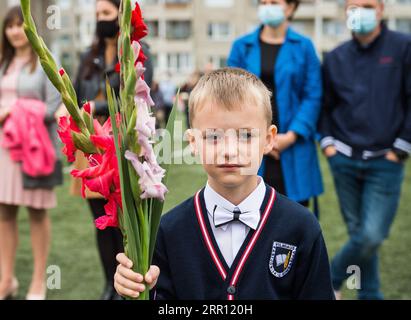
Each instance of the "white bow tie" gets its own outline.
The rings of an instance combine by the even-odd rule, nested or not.
[[[251,228],[251,229],[256,230],[258,226],[260,219],[260,211],[258,210],[252,211],[242,212],[237,208],[232,211],[219,206],[215,206],[213,213],[213,219],[215,227],[218,228],[228,224],[234,221],[239,221]]]

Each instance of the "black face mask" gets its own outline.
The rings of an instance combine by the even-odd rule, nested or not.
[[[119,30],[118,20],[117,18],[111,21],[98,21],[97,24],[97,29],[96,29],[98,37],[103,38],[101,39],[109,38],[113,38],[118,34]]]

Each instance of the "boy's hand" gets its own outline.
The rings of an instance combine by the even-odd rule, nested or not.
[[[136,273],[131,269],[133,265],[132,261],[123,253],[117,254],[117,260],[119,263],[116,273],[114,277],[114,287],[119,295],[134,298],[138,298],[141,292],[145,291],[145,285],[142,283],[145,282],[149,287],[151,289],[156,285],[160,272],[159,268],[156,266],[151,266],[149,270],[144,277],[140,274]]]

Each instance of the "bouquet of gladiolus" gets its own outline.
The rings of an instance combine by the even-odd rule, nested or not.
[[[86,188],[103,196],[107,201],[105,208],[105,215],[95,221],[97,228],[119,227],[123,233],[125,253],[134,262],[133,270],[144,275],[148,271],[153,254],[165,194],[167,190],[162,181],[165,177],[167,171],[160,167],[153,150],[152,141],[155,135],[155,120],[150,111],[154,103],[150,96],[150,90],[144,80],[144,63],[146,59],[139,42],[149,32],[143,20],[139,5],[136,3],[133,11],[130,0],[123,0],[120,9],[119,63],[115,69],[120,73],[121,85],[119,97],[117,97],[107,81],[107,93],[110,117],[103,126],[92,117],[90,104],[86,102],[80,109],[77,103],[77,96],[70,79],[63,69],[59,69],[43,40],[38,34],[30,11],[30,0],[20,0],[24,17],[24,29],[32,46],[38,55],[42,66],[51,81],[61,94],[70,116],[61,118],[59,122],[59,134],[64,146],[63,151],[69,162],[74,162],[77,149],[82,151],[88,160],[89,166],[84,170],[72,170],[72,176],[82,179],[83,195]],[[175,112],[173,109],[167,130],[173,131],[174,116]],[[140,295],[139,299],[149,299],[148,290]]]

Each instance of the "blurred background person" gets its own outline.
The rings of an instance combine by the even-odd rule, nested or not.
[[[151,89],[153,85],[154,73],[154,68],[152,56],[150,49],[150,47],[146,41],[142,40],[140,40],[140,44],[145,55],[147,59],[144,63],[145,70],[144,75],[144,79],[147,84]]]
[[[258,14],[261,24],[255,31],[236,40],[233,45],[228,60],[228,65],[245,69],[260,77],[267,87],[273,93],[271,101],[273,113],[273,124],[278,127],[277,147],[273,149],[270,155],[264,157],[260,173],[266,182],[279,192],[308,207],[310,198],[320,195],[323,191],[323,187],[314,138],[318,119],[320,113],[322,92],[321,81],[321,68],[320,63],[311,40],[295,32],[290,26],[290,21],[299,5],[300,0],[261,0],[258,9]]]
[[[17,212],[20,206],[26,207],[29,213],[30,228],[33,257],[33,273],[26,299],[33,300],[44,300],[46,296],[46,284],[45,280],[47,259],[49,252],[51,233],[50,221],[47,214],[48,210],[56,207],[57,203],[56,195],[53,188],[62,183],[61,163],[57,161],[52,175],[34,178],[23,173],[21,163],[13,161],[8,149],[0,146],[0,273],[1,277],[0,286],[0,300],[13,296],[17,293],[18,282],[14,274],[15,259],[18,242]],[[23,18],[20,7],[13,7],[7,12],[3,23],[0,64],[0,140],[5,139],[2,129],[11,118],[17,101],[28,99],[40,101],[46,105],[46,112],[45,117],[31,127],[35,130],[45,125],[48,133],[54,153],[58,157],[58,147],[57,128],[55,115],[61,103],[60,95],[49,81],[29,43],[23,29]],[[19,135],[18,129],[28,130],[26,128],[17,128],[14,134]]]
[[[388,234],[398,208],[402,184],[404,179],[404,163],[411,152],[411,36],[389,30],[383,21],[384,3],[378,0],[347,0],[346,7],[348,16],[347,25],[353,33],[353,38],[328,54],[324,61],[324,106],[319,128],[322,135],[321,145],[330,165],[342,214],[347,225],[350,238],[332,260],[332,278],[337,298],[341,298],[340,290],[345,279],[350,275],[347,271],[348,266],[357,265],[361,271],[361,288],[358,292],[358,299],[384,299],[380,287],[378,250]]]
[[[152,82],[151,91],[151,96],[155,104],[153,111],[157,120],[156,123],[156,128],[165,127],[164,120],[164,100],[162,92],[160,90],[158,82],[154,81]]]
[[[102,124],[108,119],[109,113],[106,92],[106,76],[118,96],[120,87],[120,81],[119,74],[115,72],[115,67],[118,61],[117,52],[117,43],[119,31],[118,16],[119,12],[120,0],[98,0],[96,3],[96,32],[95,39],[90,49],[82,55],[75,83],[75,89],[77,93],[78,102],[81,107],[86,101],[90,101],[94,117]],[[97,243],[99,255],[101,260],[105,278],[105,283],[103,292],[100,299],[105,300],[109,300],[118,299],[119,297],[115,292],[113,285],[113,279],[116,267],[116,256],[119,252],[123,252],[123,244],[121,232],[116,228],[108,228],[104,230],[96,230]],[[106,200],[99,194],[86,190],[86,197],[93,216],[94,220],[105,214],[104,206],[107,204]],[[87,159],[78,151],[74,165],[78,169],[84,169],[88,167]],[[72,179],[71,193],[75,195],[81,196],[81,183],[80,179]]]
[[[188,129],[190,127],[189,116],[189,108],[188,103],[191,92],[197,84],[200,79],[204,74],[203,72],[197,70],[192,73],[186,83],[184,83],[180,89],[180,98],[182,105],[182,107],[185,113],[186,119],[186,123]]]
[[[177,89],[177,87],[172,80],[172,74],[169,72],[167,72],[166,77],[163,81],[160,82],[160,90],[163,96],[164,102],[164,122],[167,123],[171,112],[173,107],[174,101],[176,95]]]

